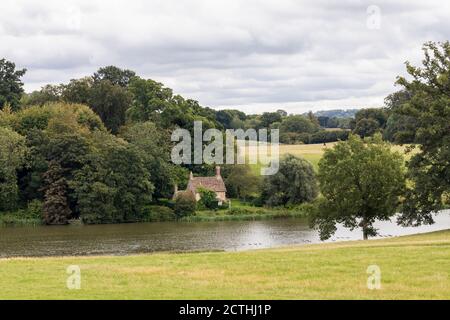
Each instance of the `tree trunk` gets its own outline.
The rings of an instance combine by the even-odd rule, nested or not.
[[[365,218],[363,218],[360,223],[359,225],[362,229],[363,233],[363,238],[364,240],[368,240],[368,232],[367,227],[368,223],[366,222]]]
[[[365,227],[363,227],[363,238],[364,240],[368,240],[368,235],[367,231]]]

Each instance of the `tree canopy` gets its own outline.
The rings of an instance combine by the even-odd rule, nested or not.
[[[411,187],[407,189],[406,199],[400,222],[405,225],[416,225],[424,223],[428,224],[433,223],[432,213],[441,209],[445,202],[449,203],[450,191],[450,42],[440,43],[427,42],[423,47],[424,57],[421,67],[416,67],[407,62],[406,68],[411,80],[404,77],[398,77],[397,83],[408,95],[406,99],[402,99],[393,109],[394,113],[400,117],[406,117],[414,124],[415,132],[411,132],[411,125],[400,129],[398,135],[402,137],[410,137],[418,146],[418,152],[413,154],[408,164],[408,178],[412,182]]]
[[[319,172],[318,177],[323,198],[320,202],[318,211],[312,218],[312,225],[319,229],[321,239],[328,239],[336,230],[336,224],[341,223],[349,229],[362,228],[364,240],[378,233],[372,224],[377,220],[388,220],[394,215],[400,204],[400,198],[405,187],[405,172],[402,155],[390,151],[390,146],[382,141],[381,135],[377,134],[372,138],[362,139],[358,136],[352,134],[347,142],[340,142],[333,148],[327,149],[319,163]]]
[[[272,175],[266,177],[263,183],[261,198],[266,205],[270,206],[291,205],[300,204],[304,202],[308,202],[314,200],[318,194],[318,188],[315,174],[312,165],[307,161],[289,154],[280,161],[279,170],[276,174]]]
[[[16,70],[15,64],[3,58],[4,59],[0,59],[0,109],[2,109],[6,103],[10,104],[11,108],[15,111],[19,106],[20,100],[24,92],[23,88],[23,84],[20,78],[23,77],[27,70],[25,69]]]

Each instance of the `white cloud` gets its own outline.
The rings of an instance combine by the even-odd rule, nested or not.
[[[396,76],[404,73],[403,61],[419,62],[421,57],[420,47],[427,40],[448,40],[450,31],[450,5],[441,1],[379,1],[375,3],[364,1],[315,1],[275,0],[267,1],[246,0],[184,1],[89,0],[75,1],[47,1],[1,0],[0,5],[0,57],[4,57],[29,70],[24,79],[28,91],[49,83],[59,83],[94,72],[98,67],[111,64],[133,69],[142,76],[161,81],[182,95],[199,100],[201,104],[216,108],[235,107],[250,112],[260,112],[284,107],[288,112],[303,112],[310,109],[374,106],[381,105],[385,96],[394,90],[393,85]],[[374,31],[366,27],[367,7],[373,4],[381,9],[380,28]]]

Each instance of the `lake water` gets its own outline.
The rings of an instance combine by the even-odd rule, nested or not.
[[[321,242],[316,231],[309,228],[307,221],[300,219],[280,219],[276,220],[213,222],[171,222],[104,225],[33,226],[0,228],[0,257],[82,255],[96,255],[109,254],[120,255],[160,251],[226,250],[231,251],[277,247],[287,245],[317,243]],[[375,227],[380,228],[381,237],[388,237],[440,230],[450,229],[450,210],[445,210],[436,215],[436,224],[428,226],[401,228],[393,222],[378,222]],[[328,241],[335,241],[358,240],[362,238],[361,230],[350,231],[339,226],[337,233]]]

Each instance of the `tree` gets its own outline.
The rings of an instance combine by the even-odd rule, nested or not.
[[[318,116],[317,119],[319,123],[320,126],[324,128],[327,128],[328,127],[328,123],[330,119],[328,116]]]
[[[450,58],[450,42],[446,41],[442,43],[427,42],[423,47],[424,54],[423,67],[415,67],[407,62],[406,67],[407,71],[412,78],[410,81],[403,77],[398,77],[397,82],[411,97],[392,111],[397,115],[411,117],[416,127],[414,141],[418,146],[418,152],[413,154],[408,164],[408,178],[412,183],[406,194],[406,199],[399,222],[404,225],[417,225],[434,223],[432,213],[444,207],[444,201],[449,201],[450,187]]]
[[[72,79],[69,83],[65,85],[61,85],[61,92],[62,100],[69,103],[77,103],[82,104],[89,105],[91,98],[92,93],[93,81],[91,77],[86,77],[79,79]]]
[[[280,161],[279,170],[276,174],[266,177],[263,183],[263,188],[261,196],[266,205],[273,206],[298,204],[314,200],[318,194],[318,188],[313,166],[307,161],[289,154]]]
[[[333,149],[327,149],[319,163],[319,172],[318,176],[321,192],[324,198],[320,203],[318,212],[312,218],[312,225],[318,227],[321,239],[328,239],[336,230],[336,224],[341,223],[352,230],[360,226],[363,231],[363,238],[366,239],[370,236],[374,236],[378,233],[372,224],[377,220],[389,220],[395,213],[400,203],[399,200],[405,188],[405,176],[403,158],[399,153],[391,152],[390,146],[382,141],[381,135],[377,134],[373,138],[364,140],[352,134],[347,142],[339,142]]]
[[[280,114],[282,117],[285,117],[289,114],[284,110],[282,109],[278,109],[276,112]]]
[[[19,190],[18,185],[17,172],[25,163],[25,157],[28,150],[25,143],[25,138],[17,133],[8,128],[0,127],[0,211],[7,210],[13,210],[17,208],[19,196]]]
[[[92,87],[91,90],[88,104],[100,117],[107,128],[114,134],[118,133],[120,127],[125,124],[126,114],[127,109],[131,106],[131,97],[128,91],[120,86],[112,84],[109,80],[104,80],[95,83]]]
[[[92,149],[89,153],[83,167],[74,173],[74,178],[70,184],[77,202],[77,208],[83,221],[87,223],[115,223],[140,221],[143,208],[151,202],[153,190],[149,172],[145,167],[139,153],[134,146],[125,141],[105,132],[95,131],[92,136]]]
[[[417,128],[417,124],[415,118],[407,115],[402,115],[397,112],[402,108],[400,107],[411,100],[411,94],[405,90],[400,90],[400,91],[393,93],[389,95],[385,98],[385,104],[390,114],[387,121],[385,131],[384,129],[383,135],[384,139],[392,142],[401,143],[413,143],[414,141]]]
[[[61,101],[61,97],[62,87],[61,85],[50,85],[50,84],[43,87],[38,91],[33,91],[32,93],[24,95],[22,99],[22,104],[26,106],[38,105],[41,106],[47,103],[52,102],[57,102]]]
[[[318,120],[317,118],[312,111],[310,111],[307,113],[307,117],[311,122],[312,123],[317,127],[320,125]]]
[[[282,130],[288,132],[295,132],[300,133],[304,132],[311,133],[317,130],[317,128],[314,123],[313,124],[310,120],[303,116],[299,115],[293,115],[286,117],[283,121],[281,127]]]
[[[166,87],[161,83],[148,79],[142,79],[138,77],[134,77],[129,84],[129,89],[133,96],[132,106],[128,112],[129,119],[136,122],[151,121],[156,123],[160,120],[159,115],[165,108],[170,107],[173,94],[171,89]]]
[[[3,58],[4,59],[0,59],[0,109],[2,109],[6,102],[7,104],[8,102],[13,110],[18,110],[19,104],[21,97],[24,92],[23,88],[23,84],[20,78],[26,73],[26,69],[16,70],[15,64]]]
[[[250,166],[246,165],[232,165],[230,166],[226,166],[223,173],[228,195],[230,197],[234,197],[246,200],[248,197],[256,196],[259,190],[260,184],[260,178],[252,172]]]
[[[367,137],[372,136],[376,133],[381,131],[379,124],[375,119],[369,118],[363,118],[357,122],[355,128],[353,129],[353,133],[358,135],[363,138],[363,137]]]
[[[126,69],[121,69],[115,66],[108,66],[100,68],[97,72],[95,72],[92,79],[96,82],[107,80],[114,85],[118,85],[122,87],[127,87],[132,79],[137,75],[134,71]]]
[[[154,198],[169,198],[173,192],[173,186],[180,183],[182,179],[186,174],[186,170],[179,166],[172,164],[170,160],[171,145],[169,131],[159,129],[153,122],[145,122],[135,124],[125,127],[120,136],[130,143],[136,146],[141,158],[143,159],[145,166],[150,173],[152,182],[155,187]]]
[[[67,182],[64,176],[64,170],[55,160],[49,163],[49,167],[44,176],[45,185],[44,190],[43,219],[46,224],[55,225],[67,224],[71,216],[71,212],[67,197]]]
[[[196,208],[197,204],[194,194],[190,191],[180,191],[176,196],[175,198],[174,211],[178,218],[184,217],[185,216],[189,216],[195,213]]]
[[[382,132],[385,127],[388,118],[388,114],[385,109],[379,108],[366,108],[358,111],[355,115],[355,119],[352,121],[351,126],[354,134],[357,134],[361,137],[373,136],[376,132]]]
[[[264,128],[269,128],[272,124],[273,123],[277,122],[281,122],[282,118],[282,116],[280,113],[276,112],[264,112],[261,116],[261,126]]]

